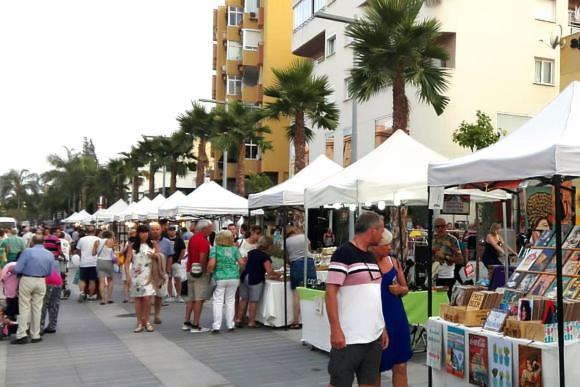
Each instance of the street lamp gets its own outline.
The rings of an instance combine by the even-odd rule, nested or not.
[[[351,163],[356,162],[358,158],[357,144],[358,142],[358,127],[357,120],[358,122],[357,111],[357,102],[355,97],[351,95],[352,105],[351,130]],[[345,24],[351,24],[356,22],[356,19],[337,15],[334,15],[322,12],[314,12],[314,17],[317,18],[328,20]],[[355,57],[353,51],[353,67],[355,64]],[[348,89],[347,94],[348,96]]]
[[[227,189],[227,183],[228,161],[228,153],[227,148],[223,148],[223,154],[222,181],[222,187]],[[208,103],[218,104],[225,105],[226,111],[227,109],[228,103],[227,101],[211,99],[198,99],[198,101]]]

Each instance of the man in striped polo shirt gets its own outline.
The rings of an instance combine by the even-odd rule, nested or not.
[[[330,339],[332,348],[328,368],[330,376],[330,386],[337,387],[352,386],[356,374],[359,386],[374,386],[379,372],[382,349],[388,347],[388,338],[382,313],[380,284],[382,276],[373,254],[368,251],[368,247],[378,245],[385,227],[382,218],[374,212],[363,212],[356,221],[354,239],[341,245],[332,256],[326,284],[326,306],[331,332]]]

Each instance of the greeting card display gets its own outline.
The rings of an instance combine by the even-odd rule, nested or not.
[[[490,386],[499,387],[497,386],[510,387],[515,386],[512,371],[512,343],[501,338],[489,337],[488,343],[489,349]]]
[[[451,374],[460,378],[465,378],[465,334],[464,330],[456,327],[448,326],[447,331],[447,343],[446,366],[447,373]]]
[[[522,345],[519,345],[518,353],[519,355],[518,374],[519,378],[519,385],[529,387],[542,387],[542,362],[541,349]]]
[[[427,327],[427,354],[426,365],[432,367],[437,370],[441,370],[442,366],[443,344],[443,325],[432,320],[429,320]]]
[[[469,382],[472,384],[485,387],[489,386],[488,348],[487,337],[474,334],[469,334]]]

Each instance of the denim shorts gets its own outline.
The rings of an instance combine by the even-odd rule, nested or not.
[[[290,266],[291,274],[291,289],[295,289],[299,286],[304,286],[304,259],[300,258],[291,262]],[[316,280],[317,278],[315,266],[314,259],[308,257],[307,264],[307,280]]]

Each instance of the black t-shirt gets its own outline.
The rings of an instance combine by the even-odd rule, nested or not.
[[[248,253],[248,259],[245,270],[242,274],[242,279],[245,279],[245,275],[249,275],[249,285],[255,285],[265,281],[265,277],[266,271],[264,267],[264,263],[271,260],[270,256],[261,250],[255,249]]]
[[[174,251],[174,255],[171,256],[173,264],[174,263],[180,263],[179,260],[181,253],[185,248],[185,244],[182,238],[178,236],[177,235],[174,239],[168,238]]]

